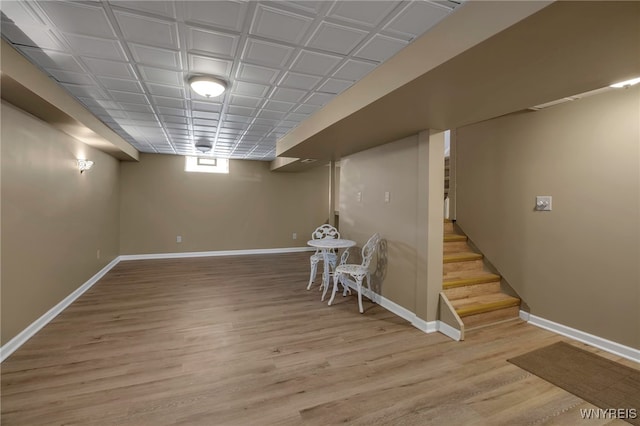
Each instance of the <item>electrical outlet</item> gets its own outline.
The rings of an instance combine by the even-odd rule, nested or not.
[[[362,202],[362,192],[358,192],[357,195],[357,202]]]
[[[99,260],[101,256],[101,250],[99,249],[97,249],[96,256],[97,259]]]
[[[390,201],[390,192],[386,191],[384,195],[384,199],[385,203],[389,203]]]
[[[292,235],[292,239],[295,240],[297,239],[297,233],[294,232]]]
[[[176,238],[176,242],[178,243],[182,243],[182,236],[178,235]]]

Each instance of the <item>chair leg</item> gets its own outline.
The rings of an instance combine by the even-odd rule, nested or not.
[[[340,274],[334,273],[334,281],[331,298],[330,299],[328,303],[329,307],[331,305],[335,297],[338,287],[338,282],[340,278]],[[323,301],[324,299],[324,294],[322,299]]]
[[[311,261],[311,270],[310,274],[309,283],[307,287],[307,291],[308,290],[311,288],[312,284],[315,279],[317,272],[317,262]]]
[[[376,303],[375,299],[374,301],[374,296],[372,291],[371,288],[371,280],[370,273],[367,273],[366,278],[367,283],[367,287],[369,291],[369,297],[372,302]]]
[[[358,293],[359,312],[362,313],[364,312],[362,302],[362,281],[364,277],[360,276],[358,276],[356,280],[356,284]]]

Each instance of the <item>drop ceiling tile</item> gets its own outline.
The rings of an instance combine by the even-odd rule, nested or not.
[[[127,59],[120,43],[116,40],[110,40],[78,35],[64,34],[64,38],[71,48],[73,52],[84,57],[91,57],[119,61],[126,61]]]
[[[121,108],[121,104],[118,103],[114,101],[102,100],[103,99],[98,99],[94,101],[99,104],[102,107],[106,109],[112,109],[116,110]]]
[[[87,35],[96,37],[112,39],[116,38],[105,12],[103,8],[91,5],[85,4],[55,1],[45,1],[38,3],[48,17],[59,30],[66,33]]]
[[[291,70],[303,73],[319,75],[321,76],[329,74],[340,62],[343,58],[337,56],[304,50],[302,50],[292,64]]]
[[[296,121],[294,122],[299,123],[305,120],[308,116],[309,115],[305,114],[292,113],[288,115],[287,116],[287,120]]]
[[[134,120],[141,121],[150,122],[154,123],[157,122],[157,117],[153,114],[149,113],[135,112],[129,112],[128,114],[131,119]]]
[[[181,99],[161,97],[162,96],[152,96],[152,100],[155,105],[165,107],[182,109],[186,109],[186,102]]]
[[[4,1],[2,4],[2,12],[3,16],[2,23],[3,27],[7,23],[12,22],[19,26],[39,27],[41,28],[45,23],[33,9],[28,2],[20,1]]]
[[[242,57],[246,61],[261,65],[277,68],[283,67],[289,59],[294,51],[294,48],[290,46],[286,46],[278,43],[250,38],[247,41]]]
[[[372,38],[353,55],[360,58],[379,62],[381,63],[385,61],[402,49],[407,46],[408,42],[399,39],[377,34]]]
[[[236,54],[240,37],[237,35],[190,27],[187,33],[187,49],[192,52],[219,57],[234,58]]]
[[[253,118],[240,115],[229,114],[225,114],[225,122],[232,122],[247,123],[251,123],[253,120]]]
[[[214,120],[218,120],[220,116],[220,114],[216,112],[198,111],[194,110],[193,112],[192,110],[192,117],[195,118],[201,118]]]
[[[237,79],[252,82],[266,84],[273,84],[278,76],[280,71],[272,68],[255,65],[245,63],[241,63],[238,68],[237,75],[236,74]]]
[[[25,26],[19,27],[10,22],[2,22],[2,35],[13,43],[22,46],[36,47],[44,49],[60,50],[64,50],[64,46],[53,32],[41,26]],[[4,1],[3,5],[7,3]]]
[[[192,99],[191,104],[193,110],[203,111],[214,112],[220,112],[222,108],[222,105],[218,103],[209,101],[210,102],[193,100]]]
[[[175,22],[168,22],[164,20],[118,11],[114,13],[125,38],[128,42],[140,43],[141,44],[165,48],[173,50],[179,50],[177,27]]]
[[[261,118],[259,113],[259,117],[254,120],[253,123],[260,125],[272,126],[273,127],[278,123],[280,119],[278,118]],[[280,113],[282,112],[264,110],[260,113],[264,112],[268,115],[273,114],[283,116],[287,113]]]
[[[224,128],[226,129],[230,129],[243,130],[247,129],[250,125],[249,123],[229,122],[225,122],[224,124]]]
[[[207,57],[199,55],[190,54],[188,55],[189,61],[189,70],[191,74],[208,74],[228,79],[230,75],[232,67],[232,61]]]
[[[449,9],[431,3],[420,1],[414,1],[406,6],[401,12],[384,27],[387,30],[393,31],[409,35],[415,37],[423,33],[441,20],[449,13]]]
[[[302,90],[289,88],[277,87],[274,91],[270,97],[270,99],[282,101],[293,102],[298,102],[309,92]]]
[[[89,70],[95,75],[100,76],[113,77],[123,79],[135,79],[135,74],[129,64],[127,63],[112,61],[94,58],[81,58]]]
[[[185,109],[175,108],[163,107],[159,106],[158,105],[157,110],[161,115],[174,116],[186,116],[186,112]]]
[[[316,92],[306,99],[305,102],[306,103],[314,105],[320,105],[320,106],[324,105],[329,102],[329,101],[335,97],[336,96],[332,94],[322,93]]]
[[[288,87],[308,90],[313,88],[316,84],[322,80],[322,77],[315,76],[303,74],[292,72],[287,72],[287,73],[280,82],[278,85]]]
[[[143,93],[142,87],[138,81],[122,79],[113,78],[109,77],[97,77],[102,86],[109,90],[113,90],[129,92],[138,93]]]
[[[96,81],[91,77],[84,73],[80,73],[64,71],[60,70],[51,69],[46,71],[52,76],[60,83],[69,83],[79,85],[93,86],[96,85]]]
[[[258,114],[258,117],[265,119],[270,119],[279,120],[283,119],[287,112],[270,110],[266,110],[262,109]],[[265,123],[261,123],[256,120],[257,124],[267,124]]]
[[[307,45],[309,47],[320,49],[325,51],[347,55],[367,36],[368,32],[361,30],[327,22],[322,22],[311,37]]]
[[[129,118],[128,114],[126,112],[118,110],[105,110],[105,111],[110,117],[115,118]]]
[[[157,84],[153,83],[147,83],[146,85],[149,91],[152,95],[173,98],[185,99],[185,91],[181,88],[164,85]]]
[[[301,104],[292,111],[296,113],[309,115],[312,114],[319,109],[320,109],[320,106],[316,105],[306,104]]]
[[[122,102],[136,104],[143,104],[145,105],[149,103],[148,98],[144,94],[128,92],[121,91],[109,90],[111,97],[118,102]]]
[[[359,80],[374,69],[376,65],[372,63],[354,60],[350,59],[337,70],[333,76],[339,79],[343,79],[355,81]]]
[[[326,16],[340,19],[348,22],[355,23],[371,27],[377,26],[397,5],[401,3],[400,1],[336,1]]]
[[[286,112],[290,111],[295,105],[294,103],[289,102],[285,102],[272,100],[268,100],[264,105],[264,108],[270,110]]]
[[[163,69],[146,66],[139,66],[138,68],[140,71],[144,81],[149,82],[174,86],[183,86],[185,82],[183,81],[182,77],[182,73],[177,72]]]
[[[161,115],[161,121],[165,122],[166,123],[171,123],[184,124],[184,125],[188,124],[188,121],[186,117],[182,116],[165,115]]]
[[[174,2],[170,1],[153,1],[145,0],[141,1],[125,0],[110,0],[109,2],[114,6],[133,10],[146,12],[163,16],[175,19],[176,17],[176,12],[174,6]]]
[[[182,66],[179,52],[167,49],[151,47],[133,43],[129,43],[128,45],[134,58],[137,63],[152,66],[168,69],[181,70]]]
[[[250,108],[242,106],[238,106],[230,105],[227,111],[231,114],[247,116],[253,116],[255,113],[255,108]]]
[[[166,128],[167,127],[169,133],[173,135],[174,134],[188,137],[190,135],[189,126],[186,124],[168,122],[164,124]]]
[[[323,6],[330,2],[324,1],[320,1],[304,0],[302,1],[291,1],[287,2],[287,5],[300,8],[311,13],[316,14],[321,10]]]
[[[57,69],[72,72],[84,73],[85,71],[78,61],[70,54],[55,51],[26,47],[19,49],[42,68],[51,69]]]
[[[88,97],[96,99],[108,99],[108,98],[105,92],[99,88],[95,86],[89,86],[72,84],[62,83],[61,85],[72,94],[77,97]]]
[[[152,108],[148,105],[140,104],[133,104],[121,102],[115,104],[119,105],[121,109],[126,110],[124,111],[139,112],[144,112],[151,113],[153,112]]]
[[[237,31],[241,31],[248,7],[248,2],[242,1],[179,1],[179,5],[183,7],[184,11],[185,20],[190,22],[199,23],[208,26],[212,26]]]
[[[255,97],[264,97],[267,93],[270,88],[270,86],[260,84],[238,81],[236,81],[233,86],[232,89],[233,94],[243,95]]]
[[[321,92],[332,94],[338,94],[350,87],[354,81],[331,78],[324,83],[317,89]]]
[[[258,4],[251,27],[251,34],[261,36],[270,39],[282,41],[294,44],[299,44],[302,40],[313,21],[312,18],[286,11],[275,9]]]
[[[262,99],[238,95],[231,95],[230,101],[232,105],[248,107],[256,108],[262,103]]]
[[[201,126],[206,126],[213,127],[217,126],[218,122],[217,120],[213,120],[202,118],[193,118],[192,121],[194,125]]]

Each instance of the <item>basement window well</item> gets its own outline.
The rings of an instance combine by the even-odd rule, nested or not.
[[[185,171],[188,172],[213,173],[220,173],[229,174],[229,163],[228,159],[208,157],[185,156]]]

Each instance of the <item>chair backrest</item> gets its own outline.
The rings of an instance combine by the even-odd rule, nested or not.
[[[340,234],[336,228],[328,224],[324,224],[317,228],[312,234],[312,240],[328,238],[340,239]]]
[[[362,267],[368,268],[374,253],[376,251],[381,239],[380,235],[376,232],[367,242],[362,249]]]

